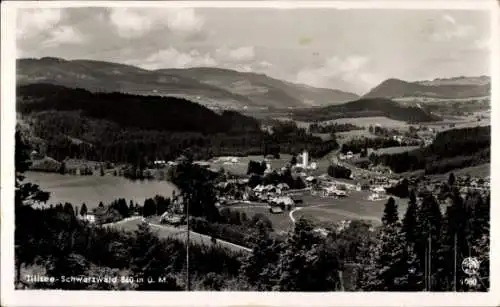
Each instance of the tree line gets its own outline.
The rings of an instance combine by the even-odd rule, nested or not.
[[[33,84],[18,87],[18,109],[29,121],[37,138],[42,140],[37,149],[60,162],[67,157],[99,161],[105,161],[134,164],[142,163],[141,159],[148,161],[174,159],[186,149],[192,149],[195,160],[204,160],[214,156],[277,155],[281,153],[293,153],[307,148],[313,157],[321,157],[337,146],[335,140],[324,141],[294,126],[291,130],[276,121],[273,135],[261,130],[260,123],[255,119],[233,111],[226,111],[218,114],[200,105],[179,98],[131,95],[116,93],[91,93],[86,91],[45,84]]]
[[[424,169],[426,174],[444,173],[457,168],[462,168],[490,162],[491,130],[490,126],[485,127],[477,127],[448,130],[438,133],[434,141],[430,146],[400,153],[379,155],[373,154],[369,157],[371,162],[375,164],[381,164],[389,166],[395,173]]]
[[[362,127],[357,126],[350,123],[331,123],[327,124],[321,123],[313,123],[309,125],[309,131],[312,133],[328,133],[333,134],[339,132],[345,132],[355,130],[364,130],[364,128]]]

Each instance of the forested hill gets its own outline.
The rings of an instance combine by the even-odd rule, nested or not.
[[[439,120],[439,117],[432,114],[424,109],[416,107],[409,107],[403,106],[396,102],[389,99],[377,98],[361,99],[343,104],[317,108],[298,110],[294,113],[295,120],[314,121],[323,121],[351,117],[360,117],[383,116],[396,120],[414,123]]]
[[[311,155],[321,157],[337,147],[335,139],[324,141],[319,137],[308,134],[295,126],[282,132],[276,126],[272,136],[261,130],[260,122],[255,119],[233,111],[225,111],[219,114],[201,105],[182,99],[165,97],[143,96],[115,93],[93,93],[80,89],[72,89],[60,86],[47,84],[33,84],[18,87],[18,111],[30,130],[31,141],[37,151],[42,151],[48,156],[60,161],[68,157],[96,161],[106,161],[144,165],[141,159],[151,160],[156,159],[166,160],[175,159],[188,149],[196,160],[208,159],[214,156],[229,156],[261,155],[287,153],[297,153],[307,147]]]
[[[50,84],[32,84],[18,87],[18,112],[25,113],[50,110],[61,111],[81,111],[87,117],[111,121],[125,127],[162,131],[178,131],[207,133],[256,131],[260,130],[259,122],[251,117],[247,117],[235,112],[226,111],[220,115],[198,104],[180,98],[151,96],[144,96],[116,93],[94,93],[81,89],[72,89]]]
[[[397,79],[390,79],[386,80],[371,90],[371,91],[362,97],[366,98],[377,98],[382,97],[387,98],[420,97],[451,99],[488,96],[490,92],[490,79],[484,76],[482,77],[477,77],[445,79],[438,79],[431,81],[409,82]]]

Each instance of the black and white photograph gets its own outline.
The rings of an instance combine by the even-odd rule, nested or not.
[[[2,211],[10,211],[12,261],[10,286],[19,295],[32,290],[154,292],[164,291],[257,292],[414,292],[491,292],[490,244],[492,144],[493,22],[492,8],[482,1],[466,9],[443,8],[323,7],[265,5],[245,7],[167,2],[144,5],[131,1],[116,6],[66,1],[56,7],[41,3],[16,7],[12,34],[15,53],[8,58],[13,64],[12,101],[2,100],[2,118],[10,116],[13,129],[6,134],[2,125],[2,190],[11,189],[13,198],[2,198]],[[12,114],[4,113],[4,103],[12,105]],[[14,146],[4,146],[4,136],[11,138]],[[6,169],[13,180],[3,181]],[[10,150],[9,161],[3,153]]]

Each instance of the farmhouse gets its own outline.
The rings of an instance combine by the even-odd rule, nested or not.
[[[95,223],[99,225],[104,224],[108,216],[108,209],[104,207],[96,207],[98,208],[94,208],[93,211],[94,219]]]
[[[283,211],[280,207],[276,206],[273,206],[269,208],[270,212],[270,213],[277,214],[283,213]]]

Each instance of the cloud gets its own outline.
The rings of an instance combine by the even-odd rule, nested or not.
[[[473,47],[475,50],[486,51],[490,49],[491,45],[491,38],[489,37],[484,37],[474,41],[473,46]]]
[[[433,30],[430,37],[433,41],[440,42],[449,41],[458,38],[458,39],[465,38],[472,36],[475,32],[475,27],[470,25],[463,24],[459,24],[452,16],[446,14],[442,16],[441,20],[437,20],[436,24],[433,26]]]
[[[178,32],[196,33],[202,30],[204,24],[204,20],[200,16],[196,15],[194,8],[174,8],[166,10],[166,18],[168,27],[171,31]]]
[[[42,43],[43,46],[48,47],[53,47],[58,46],[64,44],[79,44],[85,42],[84,38],[81,33],[76,31],[73,27],[69,26],[60,26],[50,33],[49,38]]]
[[[273,65],[273,64],[267,61],[260,61],[258,64],[259,67],[262,68],[269,68],[275,65]]]
[[[253,46],[243,46],[245,47],[240,47],[232,49],[225,47],[220,48],[216,49],[215,53],[216,57],[224,61],[239,62],[245,62],[252,61],[255,57],[255,52]]]
[[[34,37],[44,31],[49,30],[57,26],[57,24],[61,21],[62,15],[60,9],[22,9],[18,10],[17,29],[16,34],[18,39],[25,39]]]
[[[443,16],[443,19],[449,23],[453,25],[456,25],[456,20],[451,16],[447,14]]]
[[[184,68],[202,66],[213,66],[217,65],[217,61],[208,53],[202,54],[196,50],[193,50],[189,52],[182,52],[170,46],[169,48],[161,50],[152,54],[144,60],[136,60],[129,63],[131,64],[135,64],[147,69],[174,68]]]
[[[119,36],[126,38],[131,38],[139,36],[143,34],[151,29],[154,22],[155,16],[153,15],[148,18],[148,14],[142,9],[117,8],[113,8],[111,12],[109,17],[112,24],[114,25]]]
[[[202,31],[204,22],[201,16],[197,15],[193,8],[157,8],[153,9],[147,8],[112,8],[109,16],[111,23],[115,28],[119,36],[126,38],[133,38],[141,36],[153,30],[167,28],[171,33],[186,34],[196,34]]]
[[[336,56],[328,58],[318,67],[301,69],[296,75],[294,82],[306,84],[312,86],[319,87],[334,88],[340,85],[352,84],[354,86],[349,90],[358,91],[364,91],[370,88],[380,82],[381,78],[375,74],[366,70],[366,67],[370,60],[367,57],[355,55],[342,58]]]

